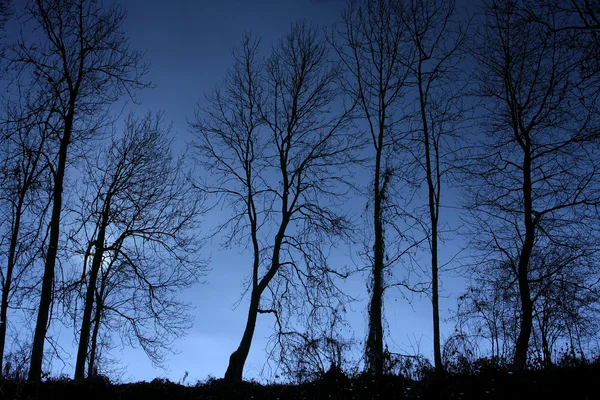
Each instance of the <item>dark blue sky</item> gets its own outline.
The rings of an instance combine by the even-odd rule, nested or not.
[[[221,0],[217,1],[195,0],[178,0],[167,2],[156,0],[128,0],[123,2],[129,12],[126,27],[130,36],[132,48],[145,49],[148,58],[151,62],[150,78],[157,87],[143,94],[145,108],[165,109],[167,119],[172,120],[177,131],[184,135],[187,130],[186,117],[192,117],[198,101],[224,77],[224,72],[231,64],[231,49],[238,44],[244,32],[251,31],[262,38],[262,47],[265,51],[290,29],[292,23],[302,17],[314,23],[329,26],[339,19],[340,13],[345,4],[345,0]]]

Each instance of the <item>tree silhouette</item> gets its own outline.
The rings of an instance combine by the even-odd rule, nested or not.
[[[568,32],[559,28],[565,21],[555,18],[552,6],[544,10],[545,24],[533,23],[515,1],[493,1],[486,9],[486,20],[474,54],[478,63],[479,94],[485,113],[482,128],[485,133],[477,152],[473,155],[467,197],[474,224],[474,244],[483,252],[478,264],[493,269],[508,269],[511,282],[518,288],[519,326],[512,363],[517,370],[526,368],[537,296],[532,291],[534,285],[543,284],[577,261],[589,260],[597,246],[598,223],[595,215],[599,197],[597,174],[599,156],[596,144],[597,111],[595,107],[598,91],[592,84],[592,76],[580,72],[581,49],[572,45]],[[539,272],[534,262],[536,257],[545,255],[544,248],[551,250],[548,254],[565,254],[573,262],[559,262],[545,272]]]
[[[47,192],[49,181],[46,155],[47,145],[53,127],[48,124],[48,114],[36,107],[35,104],[8,104],[5,110],[6,114],[2,123],[2,158],[0,162],[0,210],[2,217],[2,249],[0,253],[5,259],[4,269],[0,270],[2,294],[0,310],[0,374],[2,370],[5,348],[9,307],[16,307],[15,290],[19,289],[19,282],[27,279],[28,270],[39,254],[46,216],[51,199]],[[26,96],[18,101],[29,101]]]
[[[410,79],[415,82],[418,93],[418,111],[413,123],[415,147],[409,146],[415,162],[422,171],[427,188],[427,216],[421,223],[426,235],[431,256],[431,297],[433,312],[433,337],[434,365],[438,377],[443,373],[440,338],[439,295],[439,275],[440,207],[442,203],[442,186],[452,169],[451,156],[457,149],[458,138],[455,132],[458,123],[462,121],[463,110],[461,104],[465,84],[460,64],[462,60],[466,41],[466,31],[453,20],[456,14],[455,4],[454,0],[440,1],[417,0],[406,3],[402,11],[402,22],[409,35],[409,40],[416,54],[414,65],[410,65]]]
[[[350,223],[338,204],[347,189],[344,184],[357,143],[345,131],[349,121],[349,112],[343,108],[338,113],[333,105],[342,98],[335,81],[339,76],[339,67],[328,59],[326,45],[315,28],[304,22],[298,22],[272,51],[270,57],[263,61],[258,60],[258,42],[248,35],[244,37],[241,50],[235,51],[235,61],[222,86],[207,98],[208,106],[199,111],[192,125],[198,136],[198,160],[212,177],[201,184],[203,189],[218,196],[231,207],[232,215],[218,230],[230,229],[225,244],[239,243],[250,247],[252,254],[252,271],[249,284],[250,302],[245,330],[238,349],[231,355],[225,376],[227,380],[240,381],[259,313],[271,313],[284,327],[289,318],[284,314],[314,307],[319,313],[337,291],[332,285],[331,276],[337,272],[327,259],[323,246],[347,232]]]
[[[367,134],[374,154],[372,167],[373,180],[369,195],[369,205],[372,205],[373,243],[365,246],[372,276],[370,282],[369,325],[365,351],[367,369],[377,377],[382,376],[384,367],[383,352],[383,301],[386,284],[383,274],[406,252],[400,249],[405,227],[396,225],[395,221],[400,214],[393,187],[406,173],[406,159],[398,153],[400,143],[408,138],[408,132],[401,129],[400,125],[406,116],[402,113],[403,99],[408,89],[409,66],[414,62],[415,52],[407,43],[408,34],[402,23],[400,4],[394,1],[380,0],[370,0],[365,2],[351,1],[343,14],[343,30],[336,32],[340,39],[332,38],[336,50],[346,69],[346,78],[343,82],[344,89],[355,101],[361,117],[367,122]]]
[[[586,346],[597,333],[599,296],[598,289],[598,272],[594,265],[597,256],[578,257],[577,252],[566,252],[564,249],[550,247],[538,250],[530,259],[530,277],[533,311],[530,360],[540,366],[547,367],[554,365],[562,347],[563,355],[577,358],[587,353]],[[501,269],[484,268],[475,277],[474,281],[465,293],[460,296],[457,317],[457,326],[460,332],[472,335],[475,339],[489,341],[491,358],[499,363],[505,363],[514,353],[519,331],[520,318],[519,291],[516,287],[510,266]]]
[[[75,379],[83,379],[85,365],[88,358],[88,376],[94,373],[96,348],[99,328],[102,323],[121,324],[120,330],[126,343],[138,342],[152,361],[159,366],[162,362],[162,350],[168,349],[173,338],[182,336],[189,322],[185,304],[176,298],[179,291],[197,282],[205,270],[205,266],[199,256],[200,248],[196,232],[199,227],[198,218],[201,204],[184,174],[182,161],[172,158],[170,130],[164,126],[160,116],[147,115],[142,118],[127,117],[122,136],[114,135],[108,151],[103,149],[94,157],[89,157],[87,172],[88,191],[82,199],[82,208],[78,219],[84,232],[85,246],[82,275],[85,291],[79,334],[79,343],[75,368]]]
[[[39,33],[39,42],[21,40],[10,50],[9,61],[24,74],[30,74],[29,84],[40,94],[44,93],[53,100],[48,111],[56,128],[52,139],[56,146],[56,163],[51,168],[53,179],[52,208],[49,239],[45,256],[44,275],[32,351],[29,380],[39,382],[41,378],[43,351],[52,299],[56,260],[60,233],[63,187],[71,144],[92,135],[103,122],[101,118],[106,108],[124,94],[131,95],[133,90],[147,86],[141,80],[147,68],[141,62],[141,53],[129,50],[122,28],[125,15],[118,6],[106,7],[101,3],[89,0],[36,0],[27,3],[25,13]]]

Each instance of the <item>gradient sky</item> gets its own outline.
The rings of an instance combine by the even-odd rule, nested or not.
[[[143,103],[136,108],[141,112],[148,110],[164,110],[165,120],[172,121],[178,147],[181,151],[192,138],[187,121],[192,119],[199,101],[219,83],[232,62],[231,49],[240,42],[242,34],[249,30],[262,38],[262,48],[265,52],[288,31],[295,20],[304,18],[315,24],[329,26],[339,19],[346,0],[171,0],[121,0],[128,13],[125,28],[129,35],[131,49],[145,50],[151,65],[148,77],[157,87],[140,93]],[[187,336],[175,342],[175,348],[180,353],[169,357],[166,370],[154,369],[141,351],[116,348],[113,357],[121,360],[119,367],[125,368],[124,381],[150,380],[162,376],[178,382],[188,370],[187,383],[204,379],[208,376],[223,377],[229,356],[237,347],[244,328],[248,304],[247,297],[234,309],[243,289],[243,279],[249,272],[249,256],[237,249],[222,250],[216,241],[205,248],[210,259],[211,272],[205,277],[205,284],[197,285],[181,295],[194,305],[195,324]],[[419,353],[432,357],[431,312],[429,299],[415,297],[411,305],[398,291],[390,289],[385,300],[389,337],[387,341],[391,351],[410,354]],[[352,305],[348,318],[355,340],[362,340],[366,333],[366,276],[355,276],[347,282],[346,289],[363,300]],[[245,379],[259,377],[265,358],[266,337],[272,332],[272,319],[260,314],[254,339],[245,370]],[[442,318],[449,317],[461,288],[460,281],[446,275],[441,277],[443,290],[440,309]],[[350,255],[355,255],[356,249],[339,248],[335,261],[339,264],[351,264]],[[71,375],[76,351],[72,350],[66,366],[56,365],[57,372]],[[206,217],[206,230],[211,229],[211,222],[219,218],[218,213],[228,211],[217,208]],[[454,323],[442,321],[442,339],[451,331]],[[443,261],[447,261],[456,246],[442,253]],[[66,350],[71,339],[63,339]],[[68,328],[61,331],[68,337]]]

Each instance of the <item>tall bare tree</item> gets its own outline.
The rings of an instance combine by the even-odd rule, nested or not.
[[[373,179],[369,196],[369,204],[372,208],[372,243],[367,246],[367,257],[371,265],[370,298],[368,313],[368,332],[365,351],[367,369],[376,376],[381,376],[384,370],[383,303],[385,287],[384,272],[396,263],[403,253],[401,244],[403,227],[395,223],[394,219],[399,214],[393,188],[405,173],[404,157],[399,154],[400,143],[408,138],[408,131],[402,129],[401,122],[406,119],[404,98],[409,88],[408,78],[416,53],[409,44],[409,36],[402,22],[400,2],[385,0],[370,0],[366,1],[351,1],[343,14],[343,29],[337,33],[339,39],[333,38],[336,50],[345,67],[347,74],[343,87],[357,103],[357,108],[365,122],[373,153]]]
[[[132,90],[148,86],[141,81],[147,67],[141,63],[142,53],[129,50],[126,37],[121,28],[126,14],[115,4],[111,6],[93,0],[30,0],[26,5],[24,18],[36,29],[36,39],[23,38],[12,48],[8,58],[22,74],[29,74],[31,87],[53,99],[53,107],[48,111],[56,121],[54,139],[56,146],[57,162],[52,166],[53,182],[53,202],[48,245],[45,256],[44,275],[32,351],[29,380],[37,383],[41,379],[43,352],[50,310],[53,299],[53,287],[60,232],[63,188],[71,144],[94,134],[103,122],[101,118],[107,107],[125,94],[132,94]]]
[[[0,309],[0,374],[2,370],[5,348],[9,306],[16,307],[10,301],[14,296],[13,291],[18,288],[19,283],[38,254],[43,228],[46,221],[45,215],[51,200],[44,189],[48,186],[48,166],[45,154],[47,141],[52,128],[48,125],[47,114],[40,110],[18,103],[7,105],[5,118],[2,124],[2,152],[0,186],[0,212],[3,217],[0,255],[5,262],[0,271],[2,295]],[[19,102],[28,101],[25,95]]]
[[[443,371],[440,338],[439,295],[439,273],[440,207],[442,203],[442,188],[452,169],[450,157],[457,147],[456,126],[461,121],[462,111],[461,100],[464,93],[465,81],[461,68],[466,40],[466,30],[454,21],[456,14],[455,0],[432,1],[428,0],[405,1],[402,13],[402,23],[408,34],[416,56],[414,64],[410,65],[410,80],[415,82],[418,93],[418,105],[412,128],[416,147],[409,147],[416,163],[422,170],[427,189],[427,216],[421,223],[427,237],[431,258],[431,297],[433,312],[433,342],[435,371],[439,377]]]
[[[481,141],[470,175],[469,205],[473,215],[475,242],[484,257],[477,264],[495,269],[507,268],[519,295],[519,328],[514,351],[513,364],[516,369],[526,369],[537,296],[532,291],[533,286],[545,282],[574,262],[589,259],[597,250],[598,225],[596,208],[600,197],[597,171],[599,158],[597,142],[597,88],[590,84],[593,77],[582,72],[580,65],[582,49],[572,45],[568,31],[559,28],[567,21],[557,18],[552,7],[544,8],[544,24],[533,22],[522,10],[523,1],[492,1],[487,5],[484,26],[474,53],[478,63],[479,94],[484,108],[485,118],[482,127],[486,135]],[[534,256],[546,254],[544,248],[553,250],[548,254],[567,254],[572,263],[557,262],[548,270],[536,268]]]
[[[201,260],[199,242],[196,236],[201,203],[184,174],[182,161],[172,157],[170,131],[161,120],[161,116],[148,114],[142,118],[128,116],[122,136],[114,135],[108,151],[103,149],[94,157],[89,158],[87,177],[90,195],[81,200],[83,208],[78,219],[86,235],[83,276],[85,283],[85,295],[79,333],[79,342],[74,379],[82,379],[88,357],[88,375],[94,371],[95,351],[100,324],[108,318],[119,321],[126,328],[121,330],[128,342],[137,341],[156,365],[162,362],[162,349],[168,349],[172,339],[183,334],[189,321],[184,304],[175,298],[178,291],[196,283],[205,270],[205,263]]]
[[[250,302],[245,330],[238,348],[231,355],[225,378],[234,381],[241,380],[259,313],[271,313],[282,323],[288,320],[282,313],[297,310],[289,306],[297,294],[299,302],[312,306],[328,301],[327,276],[336,272],[322,248],[337,236],[343,235],[349,227],[349,221],[338,204],[347,189],[344,184],[356,143],[345,131],[349,121],[349,111],[343,107],[338,86],[339,66],[329,60],[326,46],[317,29],[299,21],[272,51],[270,57],[264,61],[258,60],[258,41],[246,36],[223,85],[207,98],[208,106],[200,110],[192,126],[198,135],[198,159],[212,176],[202,186],[230,204],[232,216],[220,230],[230,228],[226,243],[249,244],[252,254],[252,271],[249,284]],[[266,302],[265,293],[273,293]]]

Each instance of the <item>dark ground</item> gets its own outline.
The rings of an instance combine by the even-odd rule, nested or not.
[[[379,383],[366,376],[351,378],[341,375],[329,376],[317,381],[300,385],[272,385],[264,386],[258,383],[246,382],[234,385],[227,384],[221,380],[212,380],[192,386],[185,386],[161,379],[145,382],[122,384],[112,384],[105,378],[95,378],[77,383],[67,379],[49,380],[37,386],[16,380],[0,380],[0,399],[79,399],[90,400],[99,399],[122,400],[170,399],[178,400],[239,399],[271,400],[280,399],[432,399],[526,399],[530,400],[551,398],[566,399],[599,399],[600,362],[586,365],[565,367],[519,373],[512,373],[502,367],[478,366],[474,372],[448,375],[437,382],[432,376],[425,376],[421,381],[411,381],[395,376],[386,376]]]

